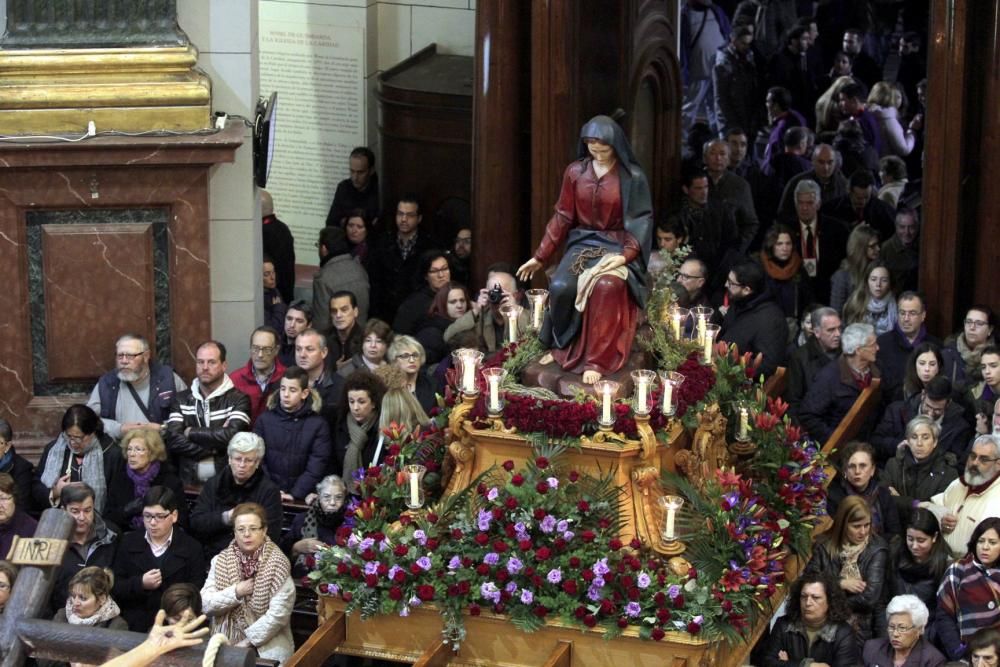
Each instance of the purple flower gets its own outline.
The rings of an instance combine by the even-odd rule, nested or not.
[[[595,575],[602,576],[610,572],[610,568],[607,563],[607,558],[603,558],[595,562],[591,569]]]
[[[487,499],[492,502],[496,500],[499,495],[499,491],[495,486],[489,489],[487,495]]]
[[[554,477],[549,477],[546,481],[551,489],[556,489],[559,485],[559,480]]]
[[[372,538],[365,538],[358,544],[358,551],[362,552],[367,550],[371,548],[375,543]]]
[[[560,568],[556,568],[549,571],[546,577],[547,581],[553,584],[558,584],[562,579],[562,574]]]
[[[484,582],[481,586],[480,590],[481,598],[492,601],[494,605],[500,601],[500,591],[493,582]]]
[[[523,563],[519,559],[515,557],[511,557],[507,562],[506,566],[507,570],[510,574],[515,574],[519,572],[523,567]]]
[[[592,587],[600,588],[604,586],[606,582],[603,577],[598,576],[593,579],[591,583]]]
[[[366,473],[366,470],[362,465],[353,471],[352,476],[353,481],[363,481]]]
[[[432,566],[431,559],[425,556],[418,559],[416,563],[419,567],[425,571],[428,571]]]
[[[348,548],[352,549],[356,549],[360,542],[360,538],[355,534],[351,533],[347,541]]]
[[[499,555],[494,552],[490,552],[485,555],[483,561],[486,564],[490,566],[494,566],[498,563],[499,559]]]
[[[562,536],[564,540],[568,542],[572,540],[575,536],[575,535],[576,534],[571,531],[567,530],[568,531],[564,531]]]
[[[634,617],[638,616],[641,612],[641,605],[637,602],[633,602],[627,603],[625,611],[626,615],[630,617]]]
[[[530,590],[524,589],[521,593],[520,599],[523,604],[528,605],[532,604],[533,600],[533,595]]]
[[[485,531],[489,529],[492,518],[492,513],[488,511],[484,510],[479,510],[477,518],[477,526],[480,531]]]
[[[394,579],[396,573],[402,570],[398,565],[394,565],[390,567],[386,576],[390,581]]]
[[[600,588],[592,586],[588,589],[587,596],[591,601],[599,601],[602,597],[602,593]]]
[[[568,520],[559,520],[556,526],[556,530],[560,532],[564,532],[568,530],[569,524]]]
[[[447,566],[448,570],[458,570],[461,566],[461,561],[460,557],[456,555],[451,558]]]
[[[546,515],[542,520],[539,526],[541,531],[547,534],[553,532],[556,526],[556,519],[551,515]]]
[[[647,588],[651,583],[651,579],[649,575],[645,572],[641,572],[637,577],[636,583],[638,588],[643,589]]]
[[[403,617],[407,617],[410,615],[410,611],[409,607],[404,605],[400,610],[399,612],[399,616]]]
[[[517,585],[515,581],[511,581],[506,584],[504,589],[507,593],[511,594],[515,593],[517,589]]]
[[[340,591],[340,587],[336,584],[327,584],[327,594],[331,596],[337,595]]]
[[[389,543],[388,542],[383,540],[383,541],[379,542],[378,547],[378,548],[380,552],[384,552],[390,549]]]
[[[675,584],[669,587],[668,592],[668,596],[671,598],[676,598],[681,592],[680,586]]]
[[[426,544],[427,538],[425,531],[421,529],[417,529],[414,533],[413,537],[419,545],[423,546]]]
[[[415,607],[419,606],[423,603],[422,602],[419,597],[415,596],[412,596],[408,602],[411,607]]]
[[[364,573],[367,575],[376,573],[380,563],[376,561],[365,562],[364,569]]]
[[[514,526],[515,532],[519,533],[527,533],[527,527],[525,523],[518,521]]]

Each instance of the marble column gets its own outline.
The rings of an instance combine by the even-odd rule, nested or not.
[[[1,48],[105,48],[139,46],[186,46],[189,40],[177,24],[176,0],[7,0],[7,30],[0,42]]]

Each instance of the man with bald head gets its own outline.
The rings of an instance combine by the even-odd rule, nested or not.
[[[740,237],[740,254],[745,253],[757,232],[759,224],[750,187],[747,181],[729,169],[730,157],[730,144],[720,138],[705,143],[703,154],[704,163],[709,177],[710,199],[725,204],[733,210]]]
[[[794,195],[795,189],[798,183],[803,180],[811,180],[819,184],[821,201],[829,201],[837,197],[845,196],[848,191],[848,180],[843,174],[840,167],[841,163],[840,157],[835,149],[828,144],[818,144],[814,149],[811,160],[812,164],[812,169],[796,175],[789,179],[784,188],[778,210],[778,220],[784,222],[794,222],[796,215]]]

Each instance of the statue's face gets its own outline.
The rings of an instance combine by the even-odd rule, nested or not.
[[[615,153],[613,148],[608,144],[596,139],[586,137],[585,142],[591,155],[596,162],[603,163],[609,162],[615,159]]]

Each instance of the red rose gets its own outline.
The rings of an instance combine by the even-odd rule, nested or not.
[[[590,570],[584,570],[581,575],[584,580],[590,583],[595,577],[594,573]]]
[[[537,560],[542,561],[548,560],[550,558],[551,552],[548,547],[541,547],[535,551],[535,556]]]
[[[514,462],[511,460],[506,460],[502,465],[502,466],[506,471],[511,472],[514,468]]]
[[[446,592],[449,597],[455,597],[459,595],[459,588],[457,584],[453,584],[448,587]]]
[[[664,608],[657,610],[656,615],[657,620],[662,623],[669,621],[671,617],[671,612],[667,609]]]
[[[518,544],[520,551],[526,551],[530,550],[532,546],[532,542],[526,539],[524,540],[520,540]]]
[[[689,634],[695,635],[699,634],[701,630],[701,625],[694,621],[690,621],[686,627]]]
[[[403,583],[407,577],[405,573],[402,569],[398,569],[393,576],[393,581],[397,583]]]
[[[566,546],[566,541],[562,537],[558,537],[554,542],[553,546],[559,551],[563,551]]]
[[[537,482],[536,487],[536,491],[541,494],[545,494],[549,489],[549,484],[544,480]]]
[[[641,597],[641,591],[636,587],[632,587],[628,589],[628,599],[631,601],[639,601]]]
[[[580,537],[583,541],[589,543],[593,542],[596,536],[594,532],[590,530],[586,530],[581,533]]]
[[[505,582],[511,577],[506,569],[499,569],[496,573],[496,577],[499,582]]]
[[[389,568],[385,563],[381,563],[376,567],[376,572],[379,576],[383,576],[387,574]]]
[[[478,575],[485,576],[488,574],[490,570],[489,566],[484,563],[478,565],[476,570]]]
[[[573,568],[577,568],[580,566],[581,562],[579,558],[575,556],[571,556],[569,560],[569,565]]]
[[[652,630],[651,634],[651,638],[656,641],[660,641],[665,637],[665,632],[661,628],[657,627]]]
[[[495,604],[493,608],[496,613],[500,614],[504,613],[505,609],[506,609],[505,605],[501,602],[502,603]]]
[[[617,551],[621,549],[623,545],[621,541],[617,538],[613,538],[609,543],[609,548],[613,551]]]
[[[395,444],[390,445],[386,452],[390,455],[398,455],[401,450],[400,444]]]
[[[439,543],[437,539],[432,538],[428,538],[426,542],[426,546],[427,550],[432,551],[437,549]]]
[[[545,457],[537,457],[535,461],[536,466],[540,469],[546,469],[549,465],[549,460]]]
[[[691,579],[697,579],[698,573],[695,567],[690,567],[687,573],[687,576]]]
[[[574,616],[578,619],[583,619],[588,613],[586,608],[580,605],[574,612]]]
[[[406,526],[412,524],[412,517],[408,515],[404,514],[399,517],[399,522],[400,520],[401,525]]]
[[[580,500],[577,504],[577,509],[582,513],[589,512],[590,508],[589,503],[584,500]]]
[[[364,561],[372,561],[376,559],[377,555],[372,549],[367,549],[360,555]]]
[[[514,474],[511,479],[511,483],[516,487],[519,487],[523,485],[524,481],[525,481],[523,476],[519,474]]]
[[[402,598],[402,590],[398,586],[394,586],[389,589],[388,595],[391,600],[397,601]]]
[[[455,528],[451,531],[451,538],[457,541],[462,539],[463,533],[461,529]]]
[[[488,488],[485,483],[481,483],[477,485],[477,494],[484,496],[488,493]]]
[[[344,591],[342,594],[342,599],[346,602],[350,602],[353,598],[353,594],[349,591]]]
[[[481,613],[481,609],[479,605],[474,603],[469,605],[468,609],[470,616],[479,616]]]
[[[499,507],[494,507],[492,510],[493,519],[498,520],[502,519],[504,515],[503,509]]]
[[[436,524],[439,519],[438,515],[430,511],[426,516],[426,520],[431,524]]]
[[[598,526],[602,529],[606,529],[610,527],[610,521],[607,517],[602,517],[598,522]]]
[[[600,612],[606,615],[611,614],[613,609],[613,605],[611,601],[605,598],[601,601],[600,606]]]
[[[641,548],[642,544],[641,540],[638,538],[633,538],[630,542],[629,546],[633,549],[637,550]]]
[[[349,567],[344,563],[342,562],[337,564],[336,570],[339,575],[343,575],[347,573]]]
[[[431,585],[422,585],[416,587],[416,593],[419,598],[424,601],[430,601],[434,599],[435,593],[435,588]]]
[[[733,605],[731,601],[727,599],[722,601],[721,606],[722,610],[728,613],[728,612],[732,611]]]
[[[517,509],[518,505],[517,499],[512,496],[508,496],[505,501],[505,505],[507,509],[512,510]]]
[[[667,599],[666,594],[661,591],[655,594],[653,599],[655,604],[660,607],[664,607]]]
[[[591,614],[584,615],[583,621],[586,626],[590,628],[594,627],[597,623],[597,619]]]
[[[412,563],[409,568],[410,572],[414,575],[418,575],[422,573],[422,568],[418,565],[416,563]]]
[[[574,483],[578,481],[579,477],[579,472],[575,470],[571,470],[568,475],[569,481]]]
[[[673,602],[674,608],[679,609],[684,607],[685,601],[684,596],[680,594],[673,598]]]
[[[547,513],[545,509],[539,508],[535,508],[533,515],[536,520],[540,521],[546,517]]]
[[[397,557],[402,557],[406,555],[410,547],[404,544],[400,544],[395,547],[393,551]]]
[[[569,595],[576,595],[578,590],[576,580],[572,579],[568,579],[563,581],[562,586],[563,591]]]
[[[361,578],[362,573],[361,568],[356,565],[352,565],[350,569],[350,576],[355,579]]]
[[[544,618],[547,614],[549,610],[545,607],[540,605],[533,608],[532,611],[533,614],[540,618]]]
[[[495,540],[493,543],[493,550],[498,553],[502,553],[507,552],[508,548],[507,544],[500,540]]]
[[[485,532],[481,532],[476,535],[474,539],[477,544],[481,546],[485,546],[489,541],[489,537]]]
[[[628,626],[629,622],[627,618],[625,617],[619,617],[617,621],[617,624],[619,628],[625,628]]]

